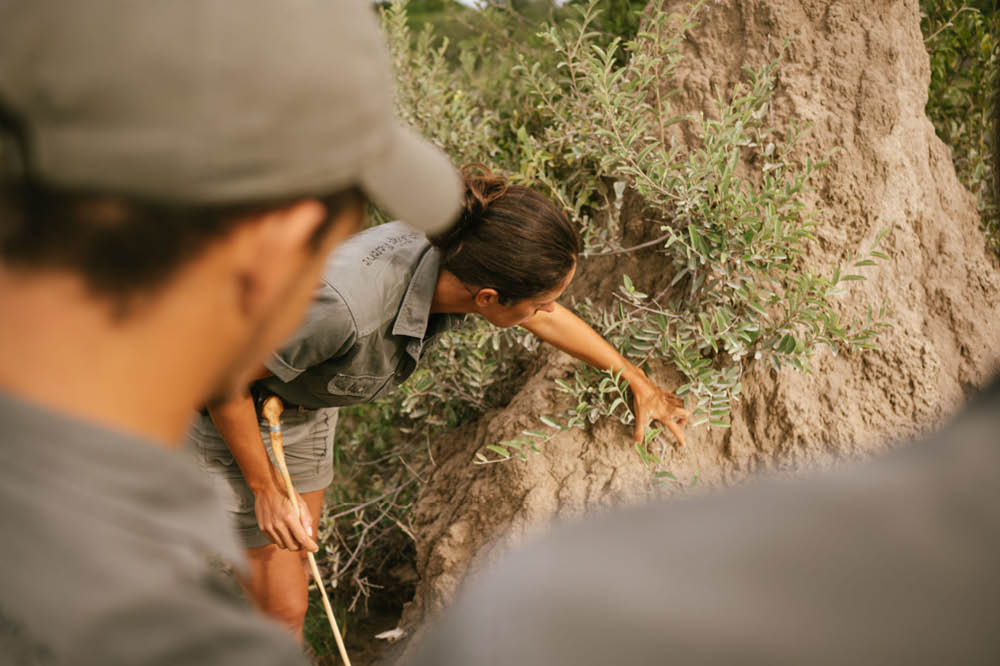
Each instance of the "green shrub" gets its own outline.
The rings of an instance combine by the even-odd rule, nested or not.
[[[741,393],[740,378],[747,364],[758,360],[807,371],[809,358],[821,344],[835,349],[872,347],[883,313],[871,312],[864,321],[842,322],[832,301],[846,281],[863,278],[856,273],[817,275],[800,260],[815,223],[802,201],[811,172],[824,164],[793,159],[798,129],[779,135],[765,125],[777,61],[757,71],[746,70],[746,83],[728,99],[719,101],[716,118],[672,116],[670,83],[684,32],[692,27],[698,7],[681,16],[654,11],[646,28],[629,41],[597,32],[597,2],[539,33],[542,44],[527,53],[464,52],[459,66],[451,65],[429,30],[413,41],[406,30],[405,3],[392,6],[385,15],[397,69],[401,113],[460,161],[486,161],[510,173],[514,179],[542,188],[563,206],[580,227],[589,256],[625,253],[653,245],[660,249],[663,272],[674,275],[670,286],[654,295],[645,294],[625,275],[618,303],[611,307],[583,304],[582,313],[625,354],[641,365],[654,357],[670,361],[689,379],[677,392],[690,395],[697,423],[727,426],[731,402]],[[498,361],[489,361],[490,349],[477,344],[468,355],[452,344],[448,363],[434,369],[435,386],[425,385],[421,397],[429,402],[452,400],[470,370],[464,361],[494,370]],[[559,426],[583,425],[611,412],[628,421],[628,403],[613,391],[571,390],[577,408],[560,417]],[[621,248],[619,214],[626,189],[642,197],[650,241],[637,248]],[[490,448],[500,459],[541,438],[533,432]],[[670,126],[683,122],[700,138],[700,146],[687,151],[676,140]],[[852,268],[871,264],[880,254],[875,247],[852,261]],[[580,388],[601,384],[591,371],[581,368]],[[753,171],[736,175],[741,158]],[[503,340],[512,334],[492,332]]]
[[[650,274],[673,276],[661,285],[648,277],[624,276],[618,293],[576,303],[576,311],[636,363],[670,362],[687,378],[680,390],[699,421],[725,427],[746,367],[761,362],[808,371],[810,356],[824,344],[836,350],[872,348],[885,313],[872,311],[863,320],[843,322],[833,301],[850,281],[864,278],[853,271],[881,257],[876,247],[850,260],[850,270],[817,275],[801,260],[816,222],[804,201],[810,175],[825,162],[796,157],[799,128],[779,133],[766,124],[778,61],[745,73],[743,85],[718,103],[714,117],[681,117],[671,112],[671,77],[680,60],[681,39],[697,18],[698,6],[679,16],[653,10],[640,30],[635,12],[603,23],[626,31],[625,38],[602,31],[599,1],[554,11],[555,23],[526,30],[523,18],[496,7],[462,18],[476,23],[479,36],[456,45],[436,38],[432,27],[411,32],[405,2],[384,9],[383,20],[396,70],[398,113],[460,162],[482,162],[548,194],[565,208],[585,239],[584,263],[592,256],[653,252]],[[409,532],[408,508],[433,435],[507,402],[539,342],[522,330],[498,330],[476,317],[463,328],[449,333],[397,394],[380,403],[344,411],[337,445],[348,460],[379,461],[360,472],[338,471],[335,512],[343,515],[328,525],[347,553],[373,552],[367,564],[388,556],[397,536]],[[556,384],[572,406],[560,414],[538,414],[541,424],[508,441],[488,444],[476,458],[482,464],[524,457],[561,429],[587,426],[605,417],[632,420],[627,386],[619,377],[581,367],[573,376]],[[326,555],[326,567],[333,579],[354,581],[351,590],[363,590],[373,570],[359,571],[359,557]],[[622,247],[623,200],[641,198],[644,239],[636,246]],[[664,479],[659,452],[667,442],[653,429],[636,453]],[[681,123],[700,140],[689,150],[674,137]]]
[[[997,68],[1000,33],[1000,16],[992,0],[978,2],[955,0],[921,0],[922,28],[930,58],[931,78],[926,110],[940,138],[951,147],[954,165],[959,178],[976,196],[984,230],[995,251],[1000,254],[1000,224],[996,194],[993,188],[995,157],[991,139],[995,131],[991,96],[994,88],[991,77]]]

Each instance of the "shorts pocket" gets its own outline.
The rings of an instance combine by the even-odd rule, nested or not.
[[[231,468],[235,468],[235,473],[239,473],[239,469],[228,446],[211,421],[210,417],[199,414],[192,424],[187,434],[188,440],[192,443],[201,463],[205,466],[217,469],[222,472],[229,472]]]
[[[248,522],[256,526],[255,499],[253,494],[240,475],[240,478],[226,479],[217,479],[216,483],[219,493],[222,497],[227,509],[236,519],[237,527],[244,528]],[[238,517],[247,517],[242,519]]]
[[[317,461],[317,473],[322,474],[328,468],[332,467],[333,461],[333,446],[339,413],[336,408],[331,408],[323,410],[326,421],[326,425],[324,437],[314,439],[314,454]]]
[[[322,458],[327,446],[326,442],[330,433],[329,412],[337,413],[332,409],[302,412],[287,410],[282,416],[282,429],[285,459],[291,477],[298,487],[300,483],[307,484],[317,477],[322,467]],[[274,458],[270,445],[268,433],[262,423],[262,436],[267,444],[272,463]]]

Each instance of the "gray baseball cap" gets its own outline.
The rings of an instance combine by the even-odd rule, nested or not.
[[[462,181],[447,156],[394,118],[391,69],[371,3],[360,0],[16,0],[0,3],[0,110],[8,125],[16,126],[21,150],[3,149],[6,178],[15,170],[49,186],[192,204],[244,203],[327,194],[355,184],[395,216],[420,229],[437,232],[457,216]]]

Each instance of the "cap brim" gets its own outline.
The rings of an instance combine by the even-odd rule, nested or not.
[[[366,193],[377,203],[405,223],[428,234],[444,230],[456,220],[460,208],[463,188],[461,178],[447,155],[407,127],[395,126],[385,149],[362,170],[361,184]]]

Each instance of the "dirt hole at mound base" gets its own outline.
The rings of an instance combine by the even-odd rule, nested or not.
[[[355,599],[356,586],[343,585],[333,591],[331,598],[352,666],[372,666],[376,664],[393,663],[402,655],[407,636],[403,636],[400,640],[389,640],[375,636],[397,629],[404,605],[413,598],[417,575],[414,566],[415,553],[412,544],[400,539],[399,549],[389,554],[382,566],[369,573],[365,583],[370,596]],[[318,591],[313,584],[310,588],[309,605],[305,628],[306,638],[313,650],[313,663],[319,666],[333,666],[341,663],[334,638],[328,624]]]

